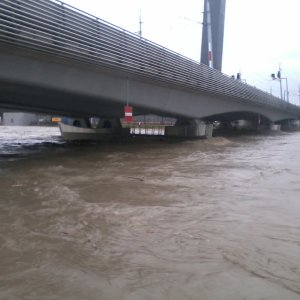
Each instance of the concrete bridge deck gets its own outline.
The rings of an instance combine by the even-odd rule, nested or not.
[[[156,44],[69,6],[59,1],[39,0],[2,0],[0,4],[0,107],[34,111],[58,113],[68,115],[93,115],[115,117],[123,117],[123,108],[127,101],[134,107],[135,114],[153,113],[187,119],[238,119],[258,114],[273,122],[288,119],[300,119],[300,108],[291,104],[206,66],[195,62]]]

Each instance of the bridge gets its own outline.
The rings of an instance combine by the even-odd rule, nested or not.
[[[300,118],[300,111],[298,107],[224,74],[217,70],[191,60],[154,43],[57,0],[0,0],[0,108],[65,115],[84,116],[123,117],[124,106],[128,104],[134,107],[134,115],[149,113],[174,117],[180,120],[202,120],[206,121],[252,119],[258,118],[267,123],[281,122]]]

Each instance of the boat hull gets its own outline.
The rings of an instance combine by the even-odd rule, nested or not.
[[[59,127],[61,134],[62,137],[67,140],[108,140],[117,137],[125,136],[129,136],[130,132],[130,130],[126,128],[87,128],[74,126],[62,123],[59,123]]]

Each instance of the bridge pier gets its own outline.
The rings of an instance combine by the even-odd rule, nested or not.
[[[270,126],[270,131],[275,132],[277,132],[281,130],[281,124],[277,124],[271,123]]]
[[[166,126],[165,131],[165,136],[176,137],[200,138],[210,138],[212,137],[213,129],[213,125],[209,123],[204,122],[203,120],[198,119],[188,120],[178,119],[175,125],[176,126]]]
[[[282,122],[281,127],[283,131],[299,131],[300,129],[300,120],[284,120],[286,121]]]

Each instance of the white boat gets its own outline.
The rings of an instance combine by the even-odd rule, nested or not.
[[[71,122],[69,118],[67,124],[63,121],[58,124],[62,137],[67,140],[109,140],[113,138],[124,136],[129,136],[130,132],[130,128],[123,128],[119,126],[111,126],[114,125],[110,121],[98,122],[98,127],[95,128],[87,126],[85,119],[79,119],[71,120]],[[99,127],[100,124],[103,127]]]

